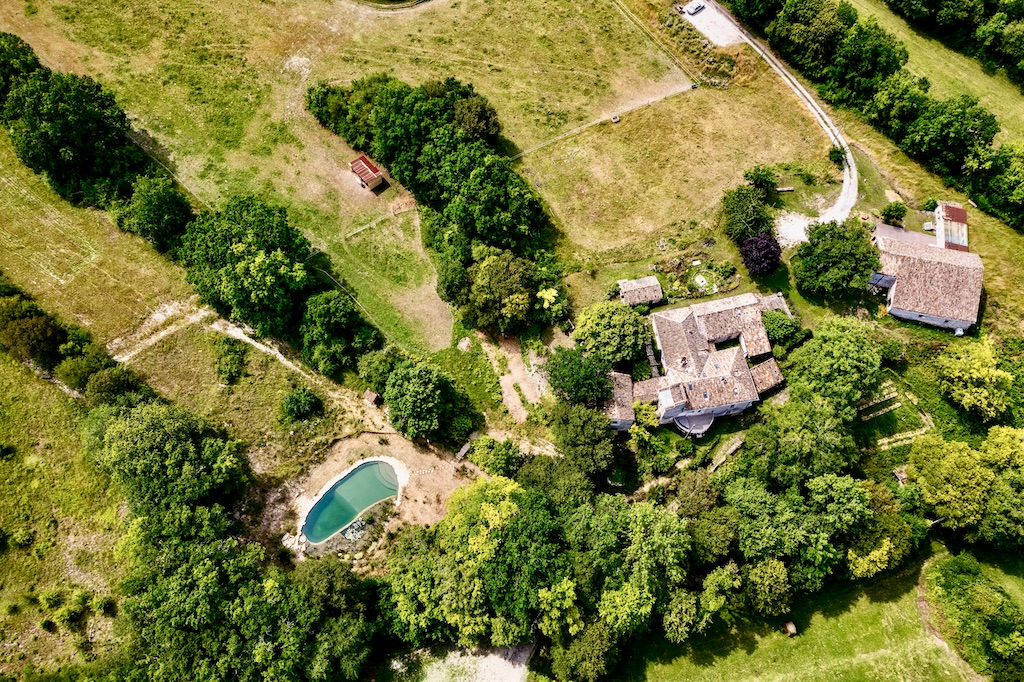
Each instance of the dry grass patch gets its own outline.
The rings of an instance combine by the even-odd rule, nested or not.
[[[678,222],[708,222],[713,216],[724,190],[741,182],[743,170],[757,163],[815,162],[827,155],[827,138],[793,94],[764,64],[758,63],[755,75],[743,84],[725,89],[699,88],[662,101],[624,116],[619,124],[603,123],[523,158],[523,172],[535,178],[566,238],[577,251],[603,252],[635,245],[638,253],[650,253],[654,242]]]

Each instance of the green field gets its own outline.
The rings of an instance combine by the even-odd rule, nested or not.
[[[798,603],[791,616],[800,634],[790,639],[781,630],[782,620],[698,639],[688,646],[676,647],[661,641],[631,655],[625,679],[651,682],[776,680],[799,681],[854,681],[873,680],[930,681],[971,679],[964,663],[937,643],[925,630],[917,605],[917,569],[896,576],[876,580],[862,586],[832,586]],[[644,669],[633,665],[648,658],[652,660]]]
[[[947,48],[943,43],[919,32],[890,10],[882,0],[849,0],[862,16],[875,16],[880,24],[904,43],[909,53],[908,70],[915,75],[927,77],[932,85],[931,93],[939,97],[948,97],[966,93],[976,96],[986,108],[996,115],[1003,127],[1003,132],[996,140],[1024,140],[1024,100],[1020,87],[1012,83],[1003,73],[993,74],[985,71],[978,61]]]
[[[113,549],[122,532],[119,510],[120,498],[107,479],[85,457],[79,435],[84,413],[74,401],[5,354],[0,354],[0,445],[5,446],[0,465],[0,528],[5,534],[5,549],[0,552],[0,630],[4,644],[0,649],[0,673],[20,670],[26,661],[46,665],[81,659],[76,650],[86,639],[86,631],[76,632],[61,628],[52,633],[43,630],[38,624],[54,612],[35,603],[41,593],[59,589],[66,601],[76,589],[103,596],[115,595],[122,571]],[[89,617],[87,638],[96,654],[110,650],[113,636],[109,617]],[[25,548],[16,547],[7,536],[26,530],[33,541]]]

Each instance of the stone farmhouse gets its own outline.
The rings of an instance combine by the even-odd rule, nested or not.
[[[620,300],[623,304],[633,306],[644,304],[653,304],[661,302],[663,298],[663,291],[659,281],[654,275],[632,280],[618,280],[618,284]]]
[[[761,316],[763,311],[778,310],[790,315],[788,307],[780,293],[767,296],[750,293],[652,314],[651,319],[656,344],[660,348],[663,375],[635,383],[628,375],[615,372],[611,374],[613,397],[604,409],[616,430],[626,430],[634,421],[633,403],[638,402],[656,403],[660,424],[674,424],[682,433],[698,437],[704,435],[717,417],[737,414],[749,408],[765,393],[781,385],[784,380],[776,361],[771,356],[771,347]]]
[[[882,268],[869,279],[869,288],[876,293],[885,293],[888,312],[898,318],[954,331],[959,336],[978,321],[983,282],[984,269],[980,256],[967,250],[967,214],[960,205],[941,201],[935,213],[935,237],[880,223],[876,227],[872,240],[879,248]]]

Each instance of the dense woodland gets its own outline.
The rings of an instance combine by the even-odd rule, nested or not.
[[[1017,389],[1024,369],[986,341],[957,341],[937,360],[944,393],[985,435],[976,446],[929,437],[914,444],[905,487],[869,461],[855,430],[859,403],[877,391],[885,371],[906,362],[906,350],[870,323],[831,317],[810,333],[785,315],[766,314],[766,328],[785,364],[790,400],[762,406],[737,456],[710,473],[689,440],[666,436],[650,406],[641,406],[626,438],[615,435],[597,407],[608,397],[611,367],[641,375],[650,327],[637,311],[611,301],[580,311],[574,333],[578,347],[553,354],[547,373],[557,399],[539,415],[562,456],[525,456],[512,441],[478,438],[469,457],[487,473],[450,496],[446,518],[431,527],[407,527],[392,540],[384,572],[357,577],[337,558],[309,559],[297,566],[249,536],[251,474],[246,467],[245,444],[158,396],[75,328],[53,318],[5,281],[0,281],[0,348],[75,389],[87,416],[83,439],[91,459],[122,492],[129,510],[122,547],[131,567],[118,605],[127,633],[122,653],[47,679],[168,680],[194,679],[355,680],[373,668],[375,652],[398,652],[435,644],[506,645],[540,641],[538,667],[560,681],[613,679],[621,651],[655,633],[677,643],[718,629],[785,615],[795,600],[839,582],[863,580],[897,569],[923,549],[934,519],[955,543],[1020,551],[1024,541],[1024,432]],[[110,96],[91,79],[46,71],[18,38],[0,35],[2,117],[21,159],[70,201],[108,208],[123,229],[137,233],[181,263],[203,301],[261,334],[289,340],[314,368],[333,377],[351,369],[386,398],[394,426],[411,438],[459,443],[480,422],[448,375],[386,343],[346,296],[313,268],[308,242],[281,210],[254,196],[233,198],[217,211],[195,214],[175,186],[159,176],[129,140],[127,119]],[[380,161],[424,205],[428,244],[441,262],[439,288],[470,325],[503,333],[564,321],[570,315],[540,198],[496,150],[500,129],[493,108],[469,86],[450,79],[413,87],[386,76],[371,76],[344,88],[314,85],[306,102],[319,121]],[[991,150],[996,121],[969,99],[935,101],[902,70],[905,53],[873,23],[858,21],[848,6],[791,1],[781,8],[740,8],[745,19],[765,25],[774,46],[804,68],[832,101],[859,108],[933,170],[987,193],[990,204],[1020,224],[1020,201],[997,191],[1023,163],[1017,150]],[[829,298],[851,295],[878,261],[867,237],[856,225],[817,225],[793,262],[799,287]],[[763,210],[775,181],[756,168],[726,201],[727,232],[766,275],[778,266],[778,252]],[[1021,679],[1024,621],[1000,619],[983,652],[998,679]],[[294,396],[286,410],[297,417],[315,408],[314,396]]]

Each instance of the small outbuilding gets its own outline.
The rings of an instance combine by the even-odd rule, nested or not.
[[[378,405],[382,402],[381,398],[379,394],[369,389],[364,392],[363,396],[363,400],[367,403],[371,405]]]
[[[790,621],[784,624],[783,628],[788,637],[792,637],[798,634],[797,628],[794,622]]]
[[[663,291],[659,281],[654,275],[632,280],[618,280],[620,301],[624,304],[632,306],[659,303],[663,298]]]
[[[383,182],[383,175],[379,169],[371,162],[367,156],[363,155],[358,158],[349,164],[351,170],[357,177],[362,187],[373,190]]]

